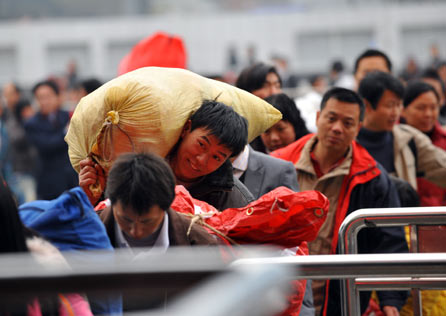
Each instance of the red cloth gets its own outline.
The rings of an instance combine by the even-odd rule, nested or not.
[[[186,68],[186,50],[182,38],[175,36],[169,35],[163,32],[157,32],[151,36],[146,38],[139,42],[132,48],[131,52],[124,57],[120,62],[118,69],[118,75],[120,75],[143,67],[154,66],[159,67]]]
[[[418,192],[420,200],[420,206],[446,206],[446,190],[431,182],[425,179],[426,178],[418,177],[417,182]],[[446,150],[446,132],[438,122],[435,127],[431,137],[432,143],[436,146]]]

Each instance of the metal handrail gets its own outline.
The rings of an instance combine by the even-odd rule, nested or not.
[[[358,210],[348,215],[343,222],[339,230],[339,235],[338,246],[340,254],[354,254],[358,253],[357,244],[357,236],[359,231],[364,228],[416,225],[440,225],[446,223],[446,207],[413,207],[411,208],[364,209]],[[354,279],[341,280],[342,301],[341,304],[344,315],[352,316],[360,314],[359,301],[359,296]]]
[[[106,265],[95,262],[87,263],[76,263],[72,265],[72,270],[62,269],[50,269],[44,266],[36,266],[34,261],[30,261],[28,266],[24,261],[24,257],[14,257],[10,260],[0,255],[0,298],[5,302],[10,298],[16,298],[25,293],[52,293],[77,291],[82,292],[97,291],[110,292],[119,291],[128,286],[136,286],[137,288],[158,290],[162,286],[181,286],[186,287],[195,283],[193,278],[201,278],[202,282],[224,273],[234,271],[251,271],[257,266],[263,266],[269,269],[279,269],[292,272],[285,275],[285,280],[292,279],[339,279],[357,277],[444,277],[446,273],[446,253],[416,253],[401,254],[396,258],[391,254],[328,255],[310,256],[274,257],[270,254],[260,253],[253,257],[237,259],[227,264],[219,258],[214,256],[205,257],[202,253],[189,249],[182,256],[178,256],[173,253],[164,256],[152,257],[136,262],[122,261],[118,258]],[[243,288],[254,290],[252,282],[240,282],[236,285],[238,291],[243,292]],[[259,287],[270,286],[263,282],[258,282]],[[234,299],[231,304],[236,304],[235,296]],[[255,279],[260,277],[252,275]],[[207,309],[208,315],[212,313]]]

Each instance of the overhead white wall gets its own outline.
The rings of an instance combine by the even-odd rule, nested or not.
[[[398,7],[394,6],[375,6],[344,10],[319,10],[308,13],[252,14],[187,14],[154,15],[139,17],[38,20],[0,23],[0,83],[10,80],[15,80],[25,85],[29,85],[51,74],[60,75],[64,73],[69,60],[75,59],[79,68],[79,75],[83,77],[94,76],[107,80],[115,76],[119,61],[135,43],[159,30],[179,35],[184,39],[188,54],[188,67],[195,72],[206,74],[224,72],[228,67],[228,47],[232,45],[237,49],[240,61],[246,60],[246,51],[249,45],[255,45],[258,59],[267,60],[274,53],[287,57],[292,70],[299,73],[325,72],[334,58],[341,58],[351,68],[355,57],[369,45],[382,49],[389,54],[396,67],[400,68],[408,56],[415,55],[422,64],[429,60],[429,45],[436,42],[446,58],[446,4]]]

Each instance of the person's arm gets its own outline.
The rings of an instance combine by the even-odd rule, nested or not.
[[[297,174],[294,165],[290,162],[286,162],[286,168],[283,168],[281,171],[280,185],[287,187],[292,190],[296,192],[300,192],[299,186],[297,180]]]
[[[414,139],[416,147],[416,154],[417,156],[415,160],[417,164],[416,168],[418,176],[421,176],[443,188],[446,188],[446,151],[441,148],[434,145],[428,137],[419,131],[415,131],[414,135]]]

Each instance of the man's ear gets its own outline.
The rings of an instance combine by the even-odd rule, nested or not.
[[[365,113],[363,114],[368,115],[366,114],[372,112],[370,111],[375,111],[375,109],[374,109],[369,101],[365,99],[363,99],[363,101],[365,105]]]
[[[181,137],[184,138],[191,130],[191,120],[188,120],[183,127],[183,129],[181,133]]]
[[[315,121],[316,125],[317,127],[317,123],[320,117],[320,111],[317,111],[316,116],[316,123]]]

